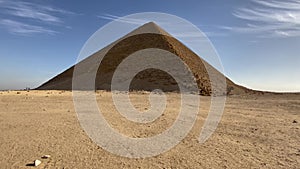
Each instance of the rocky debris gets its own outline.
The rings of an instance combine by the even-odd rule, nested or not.
[[[44,159],[47,159],[51,157],[50,155],[45,155],[40,158]]]
[[[293,123],[299,123],[295,120],[293,120]]]
[[[35,160],[34,162],[34,166],[37,166],[41,164],[42,162],[39,160]]]

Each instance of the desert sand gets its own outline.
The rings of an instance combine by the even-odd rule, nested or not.
[[[141,159],[132,159],[118,156],[110,153],[93,143],[80,126],[73,106],[72,95],[71,91],[36,91],[0,91],[0,127],[1,131],[0,138],[0,168],[122,168],[299,168],[300,164],[300,94],[275,94],[227,96],[225,111],[217,129],[211,137],[203,144],[198,143],[197,139],[206,117],[210,103],[210,96],[201,96],[201,106],[197,121],[190,133],[181,143],[167,152],[154,157]],[[111,101],[111,92],[97,91],[97,99],[105,117],[112,127],[128,136],[135,137],[149,137],[164,131],[173,122],[177,115],[179,96],[175,93],[167,93],[168,105],[164,115],[151,124],[137,124],[127,121],[118,114]],[[149,107],[147,92],[134,92],[130,97],[135,107],[142,111]],[[30,166],[32,162],[37,159],[41,160],[42,164],[37,167]],[[51,155],[49,159],[40,159],[45,155]]]

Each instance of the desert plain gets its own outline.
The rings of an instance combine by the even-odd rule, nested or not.
[[[120,168],[286,168],[300,168],[300,94],[275,94],[269,93],[257,94],[232,95],[227,97],[225,108],[222,118],[215,132],[205,143],[199,144],[198,138],[210,106],[210,96],[200,96],[200,110],[195,124],[188,136],[172,149],[155,157],[136,159],[121,157],[108,152],[100,147],[91,140],[81,127],[74,109],[71,91],[61,91],[57,90],[47,91],[30,90],[28,91],[0,91],[0,168]],[[160,133],[172,125],[178,114],[178,108],[180,100],[179,93],[167,93],[167,108],[162,116],[152,123],[146,124],[138,124],[128,121],[118,113],[111,100],[111,93],[106,91],[96,91],[97,100],[105,118],[115,130],[131,137],[149,137]],[[149,109],[148,92],[131,92],[130,96],[132,103],[136,109],[141,111]],[[37,159],[41,160],[41,164],[36,167],[32,166],[33,161]],[[42,159],[43,155],[50,155],[50,158]]]

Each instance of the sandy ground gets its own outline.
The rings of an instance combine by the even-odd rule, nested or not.
[[[73,105],[71,91],[0,91],[0,168],[31,168],[30,163],[39,158],[43,163],[36,168],[300,168],[300,95],[293,94],[277,95],[272,94],[244,96],[231,96],[227,98],[226,107],[221,121],[217,129],[210,139],[203,144],[199,144],[197,140],[211,102],[209,97],[201,97],[201,109],[195,125],[187,137],[179,144],[168,152],[151,158],[139,159],[131,159],[117,156],[104,150],[93,143],[80,126]],[[155,135],[163,131],[173,123],[178,113],[178,94],[172,93],[168,94],[168,107],[163,116],[153,123],[142,125],[127,121],[118,114],[111,102],[111,93],[101,91],[97,92],[98,105],[103,109],[105,117],[115,129],[131,137],[146,137]],[[149,106],[147,93],[133,93],[130,98],[137,109],[146,110]],[[51,155],[50,159],[40,159],[45,154]]]

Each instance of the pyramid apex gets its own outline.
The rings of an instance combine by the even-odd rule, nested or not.
[[[158,26],[155,22],[151,21],[145,24],[143,25],[153,25]]]
[[[170,34],[169,34],[159,26],[159,25],[152,21],[151,21],[147,23],[146,23],[143,25],[139,27],[130,33],[130,35],[142,33],[153,33],[166,35],[171,36]]]
[[[154,29],[163,29],[159,27],[161,26],[158,26],[155,22],[151,21],[152,22],[149,22],[141,26],[142,27],[148,27]]]

